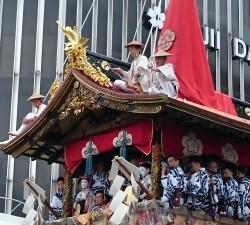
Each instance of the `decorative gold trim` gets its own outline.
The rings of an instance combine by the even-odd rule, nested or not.
[[[49,103],[51,101],[56,93],[60,86],[60,82],[59,79],[56,79],[53,83],[50,90],[50,96],[51,96],[49,100]]]
[[[94,110],[102,107],[98,104],[96,102],[99,97],[99,94],[93,92],[88,89],[77,81],[74,82],[74,87],[71,92],[65,100],[61,107],[58,111],[60,120],[63,119],[69,115],[73,112],[76,115],[78,115],[83,112],[86,109]]]
[[[163,157],[161,145],[157,144],[153,145],[152,145],[151,149],[152,155],[151,172],[152,189],[152,193],[155,197],[156,199],[160,199],[162,191],[162,189],[160,185],[159,185],[161,182],[161,161]]]
[[[114,109],[120,111],[125,111],[129,110],[129,106],[127,102],[124,103],[120,102],[116,102],[105,98],[103,102],[101,104],[106,107]]]

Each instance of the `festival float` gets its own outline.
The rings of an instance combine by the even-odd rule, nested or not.
[[[167,17],[159,40],[158,49],[167,50],[174,54],[171,59],[180,83],[179,97],[171,98],[163,94],[129,94],[113,88],[112,84],[115,76],[109,68],[117,66],[127,69],[129,65],[120,61],[87,51],[87,39],[79,36],[76,28],[62,27],[68,41],[65,47],[67,58],[64,81],[60,83],[57,79],[53,84],[51,90],[51,97],[47,107],[37,120],[23,133],[10,141],[2,150],[16,158],[22,155],[30,157],[34,160],[39,159],[47,161],[49,164],[58,163],[66,165],[65,186],[65,195],[63,209],[64,218],[53,222],[46,222],[41,218],[36,220],[36,224],[137,224],[219,224],[247,224],[247,222],[219,216],[213,219],[203,211],[190,211],[184,206],[167,211],[159,200],[160,194],[160,162],[162,158],[172,154],[185,158],[195,155],[213,155],[223,160],[239,165],[248,166],[250,158],[248,153],[250,145],[250,124],[249,120],[239,117],[230,97],[214,91],[200,28],[198,21],[198,15],[194,1],[183,8],[177,1],[172,1],[169,6]],[[134,146],[145,155],[152,155],[152,193],[148,193],[150,200],[137,203],[138,198],[136,191],[131,194],[125,193],[124,197],[116,207],[125,212],[121,216],[114,208],[104,213],[94,214],[89,213],[72,217],[72,181],[73,175],[79,166],[83,165],[87,168],[94,156],[104,154],[118,149],[120,157],[115,157],[111,163],[118,163],[119,170],[129,179],[133,180],[134,190],[138,190],[138,180],[137,173],[124,158],[129,152],[129,146]],[[173,13],[186,22],[174,27],[175,23],[168,18],[174,18]],[[115,215],[122,220],[110,219]],[[116,187],[114,199],[119,191]],[[113,174],[112,181],[118,178]],[[186,18],[189,12],[194,13]]]

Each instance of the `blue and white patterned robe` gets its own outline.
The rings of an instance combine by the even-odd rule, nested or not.
[[[242,219],[247,220],[245,219],[250,219],[250,182],[249,178],[245,177],[239,182],[238,191],[238,215],[240,219]]]
[[[209,182],[209,178],[204,168],[201,168],[201,169],[190,176],[192,177],[188,180],[187,185],[186,191],[187,197],[186,206],[191,209],[196,210],[200,210],[198,209],[205,210],[208,208],[208,202]]]
[[[210,198],[210,202],[213,204],[218,204],[218,201],[222,199],[223,195],[223,182],[220,174],[218,173],[213,173],[209,175],[210,179],[209,192]],[[211,183],[212,181],[213,183],[213,184]]]
[[[102,174],[98,175],[97,172],[93,175],[93,183],[91,187],[91,191],[94,193],[95,193],[100,190],[104,191],[105,196],[107,196],[109,192],[110,187],[110,183],[108,179],[109,174],[107,173],[109,172],[103,172]]]
[[[220,204],[219,209],[219,213],[222,215],[230,217],[233,217],[236,207],[238,196],[238,183],[232,177],[225,179],[223,182],[223,195]]]
[[[51,204],[50,204],[54,211],[58,214],[59,218],[62,218],[62,214],[63,202],[64,195],[63,192],[58,192],[53,196],[52,200]],[[51,215],[53,219],[56,219],[52,214]]]
[[[162,195],[161,201],[166,202],[170,202],[174,196],[176,190],[178,190],[182,192],[185,188],[187,183],[187,180],[185,175],[183,171],[180,166],[172,168],[167,175],[163,175],[161,178],[161,182],[164,189],[163,192],[163,197]]]

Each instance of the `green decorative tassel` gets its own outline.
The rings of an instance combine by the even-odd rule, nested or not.
[[[123,130],[123,138],[121,142],[120,152],[120,156],[124,158],[125,160],[127,157],[127,151],[126,147],[127,143],[126,134],[126,130]]]
[[[93,160],[92,151],[94,151],[93,147],[91,146],[93,146],[93,142],[91,141],[90,140],[90,145],[89,143],[87,154],[88,152],[88,157],[86,159],[85,173],[87,177],[88,176],[91,175],[93,170]]]

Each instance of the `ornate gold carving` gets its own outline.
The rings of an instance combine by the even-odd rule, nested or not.
[[[161,181],[161,161],[163,157],[161,145],[157,144],[153,145],[152,144],[151,150],[152,148],[152,156],[151,171],[152,189],[152,193],[155,197],[159,199],[161,195],[162,190],[159,184]]]
[[[112,101],[108,99],[104,99],[103,103],[102,101],[102,105],[103,105],[110,108],[121,111],[126,111],[130,108],[129,107],[128,103],[124,103]]]
[[[50,102],[56,93],[60,86],[60,82],[59,79],[57,79],[53,82],[50,92],[50,97],[51,95],[49,102]]]
[[[97,68],[92,67],[92,65],[88,62],[86,54],[87,48],[87,46],[85,45],[88,40],[87,38],[80,37],[77,33],[77,28],[75,25],[72,30],[72,28],[67,26],[68,27],[63,28],[57,20],[58,25],[61,27],[69,41],[66,45],[65,50],[68,58],[65,71],[66,75],[69,74],[69,70],[73,68],[83,72],[85,75],[89,77],[96,82],[103,86],[108,87],[112,87],[112,83],[111,83],[109,78],[103,73],[101,71],[99,67]]]
[[[250,108],[248,107],[246,107],[245,110],[245,114],[248,116],[250,116]]]
[[[99,96],[99,94],[93,92],[88,89],[77,81],[75,81],[74,86],[74,87],[71,92],[66,99],[64,103],[58,112],[59,112],[59,119],[63,119],[73,112],[76,116],[77,115],[81,113],[86,109],[88,109],[92,110],[97,109],[101,107],[100,105],[96,103],[96,101]]]
[[[73,178],[72,174],[68,168],[65,169],[64,182],[64,192],[63,209],[63,217],[68,217],[72,216],[72,198],[73,182]]]

